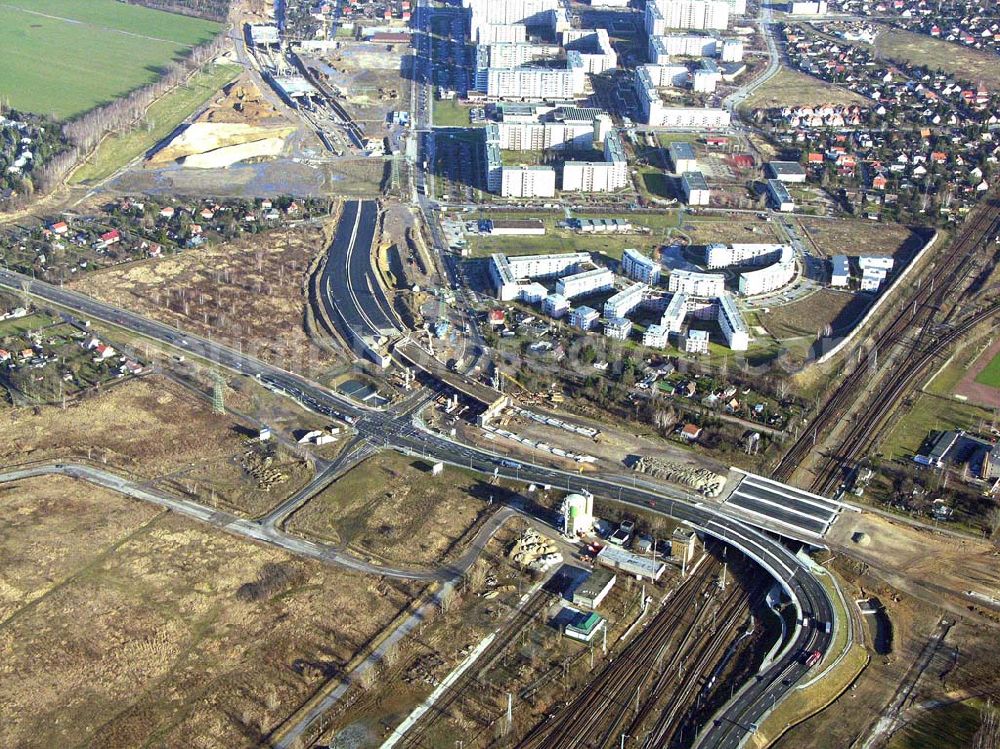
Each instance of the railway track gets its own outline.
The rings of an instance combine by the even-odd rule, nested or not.
[[[902,393],[919,377],[924,368],[964,333],[998,311],[998,305],[994,304],[978,310],[960,321],[945,335],[935,338],[930,327],[944,304],[955,296],[961,286],[975,271],[977,252],[997,233],[1000,226],[1000,198],[992,195],[967,221],[960,235],[938,259],[911,299],[876,337],[869,349],[859,351],[856,367],[845,375],[841,384],[783,457],[773,472],[775,479],[787,481],[813,449],[818,435],[830,433],[865,391],[872,373],[878,371],[878,356],[886,357],[912,337],[912,343],[893,363],[888,379],[880,385],[874,401],[864,412],[857,415],[839,450],[828,456],[818,470],[810,489],[822,493],[837,486],[842,469],[859,455],[874,439],[877,428],[885,419]]]
[[[714,685],[713,673],[738,635],[738,630],[750,620],[751,601],[763,594],[766,583],[758,581],[749,588],[735,584],[714,613],[712,626],[707,636],[693,639],[694,629],[690,630],[679,651],[686,654],[682,660],[686,665],[681,680],[672,680],[669,670],[661,673],[653,689],[653,695],[667,695],[666,701],[649,700],[643,714],[638,715],[626,732],[630,735],[643,735],[643,729],[652,714],[657,713],[653,726],[645,728],[646,737],[642,745],[643,749],[658,749],[684,743],[688,726],[692,728],[691,737],[698,728],[690,725],[694,717],[693,712]]]
[[[629,724],[632,711],[642,711],[642,689],[646,688],[647,702],[654,701],[656,696],[650,692],[648,680],[654,671],[672,676],[680,650],[678,645],[689,641],[708,603],[699,604],[710,590],[722,565],[713,557],[709,557],[664,605],[642,632],[587,685],[575,698],[556,714],[535,727],[518,745],[524,749],[587,749],[609,746],[617,742],[621,729]]]
[[[500,657],[524,628],[539,616],[549,599],[549,593],[543,587],[522,607],[504,627],[502,631],[482,654],[476,664],[470,668],[447,689],[428,712],[409,730],[404,738],[396,744],[405,749],[416,749],[420,747],[431,749],[436,745],[426,741],[429,730],[457,704],[464,698],[475,695],[475,691],[472,687],[482,673]]]

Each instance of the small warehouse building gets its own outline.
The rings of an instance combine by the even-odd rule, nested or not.
[[[847,287],[850,279],[850,274],[848,258],[846,255],[835,255],[832,260],[831,287]]]
[[[686,172],[693,172],[698,171],[698,167],[695,150],[691,144],[687,142],[675,142],[670,144],[668,151],[672,165],[676,174],[682,174]]]
[[[615,585],[617,577],[614,573],[607,569],[601,568],[595,568],[588,578],[576,588],[572,598],[574,605],[587,608],[593,610],[597,609]]]
[[[591,642],[602,629],[606,627],[606,620],[600,615],[594,612],[589,613],[580,613],[572,622],[567,624],[564,629],[564,634],[568,637],[583,642]]]
[[[682,191],[684,200],[687,205],[698,206],[705,206],[709,205],[710,199],[710,191],[706,180],[703,174],[697,171],[683,173],[681,181]]]
[[[617,546],[607,545],[599,552],[596,558],[597,563],[606,567],[634,576],[638,579],[647,579],[655,581],[662,576],[665,566],[662,562],[639,556]]]
[[[789,161],[772,161],[767,164],[767,169],[768,177],[778,180],[785,183],[805,183],[806,179],[806,172],[803,166],[797,162]]]
[[[793,212],[795,207],[794,202],[784,183],[776,179],[767,179],[767,193],[770,204],[776,210],[780,212]]]

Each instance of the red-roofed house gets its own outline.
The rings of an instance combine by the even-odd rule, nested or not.
[[[807,162],[810,164],[822,164],[824,161],[824,154],[815,152],[810,152],[807,157]]]
[[[117,229],[113,229],[100,235],[100,240],[106,244],[104,245],[110,245],[116,243],[120,241],[120,234]]]
[[[68,224],[64,221],[60,221],[53,224],[49,227],[53,234],[60,235],[65,234],[68,230]]]
[[[11,353],[3,349],[0,349],[0,362],[7,362],[11,357]]]
[[[505,312],[501,309],[494,309],[489,311],[488,316],[488,321],[491,326],[501,326],[505,324]]]
[[[98,360],[104,360],[114,356],[116,352],[112,347],[102,343],[100,343],[95,348]]]

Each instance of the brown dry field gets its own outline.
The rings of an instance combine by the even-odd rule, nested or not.
[[[920,237],[907,227],[899,224],[847,219],[831,220],[798,218],[799,225],[821,254],[828,256],[839,254],[856,255],[895,255],[902,249],[910,250],[923,244]]]
[[[746,214],[717,218],[700,216],[696,218],[687,217],[680,231],[689,237],[692,245],[701,245],[713,242],[731,243],[738,242],[773,242],[779,239],[771,223]]]
[[[246,441],[249,429],[230,416],[213,415],[207,402],[197,400],[191,393],[161,376],[150,376],[123,383],[98,395],[75,403],[64,410],[57,407],[11,408],[0,411],[0,423],[4,427],[0,441],[0,460],[6,465],[31,462],[73,459],[87,461],[127,475],[155,479],[154,486],[178,495],[250,517],[261,514],[307,482],[313,474],[304,460],[279,447],[272,467],[287,477],[267,491],[260,490],[256,481],[241,466],[243,453],[250,447]]]
[[[238,450],[241,438],[233,418],[211,415],[210,408],[164,378],[152,376],[126,382],[94,397],[71,404],[64,410],[58,407],[10,408],[0,411],[0,462],[6,465],[33,461],[74,458],[86,459],[150,478],[196,463],[227,457]]]
[[[852,293],[828,289],[820,289],[804,298],[786,305],[771,307],[767,314],[760,314],[759,319],[767,330],[779,340],[807,336],[811,339],[828,324],[833,325],[836,331],[843,333],[853,327],[853,323],[858,320],[872,300]]]
[[[23,484],[21,493],[0,495],[0,517],[17,519],[17,533],[4,541],[3,579],[8,586],[21,585],[25,605],[5,598],[5,617],[0,623],[0,745],[24,747],[80,746],[259,747],[264,735],[305,700],[323,679],[334,675],[403,608],[417,591],[406,584],[390,583],[309,562],[202,527],[168,513],[136,509],[130,501],[60,482],[50,489],[47,479]],[[24,557],[46,559],[45,580],[23,573]]]
[[[448,466],[437,478],[430,474],[430,462],[392,452],[383,452],[359,465],[318,495],[289,519],[288,527],[291,531],[349,547],[360,553],[391,563],[414,565],[431,564],[456,553],[463,537],[471,537],[470,530],[489,513],[487,503],[491,493],[498,503],[507,490],[487,485],[479,476]]]
[[[305,329],[304,318],[308,300],[306,287],[311,263],[326,250],[336,221],[330,220],[324,226],[310,225],[244,238],[232,243],[213,245],[172,256],[92,274],[73,284],[75,289],[99,299],[198,334],[211,337],[286,369],[316,375],[335,365],[336,359],[310,339]]]
[[[743,106],[750,109],[792,106],[804,106],[824,104],[854,104],[871,105],[870,100],[845,88],[828,83],[809,75],[783,66],[780,71],[770,80],[764,84],[747,100]]]

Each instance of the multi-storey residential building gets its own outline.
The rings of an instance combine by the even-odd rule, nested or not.
[[[568,51],[575,51],[579,53],[586,72],[595,75],[617,68],[618,64],[618,56],[611,44],[607,29],[568,29],[562,33],[562,47]]]
[[[586,162],[568,161],[563,166],[563,191],[608,192],[618,190],[628,186],[628,167],[623,146],[617,132],[612,130],[605,136],[604,147],[605,162]]]
[[[588,331],[593,329],[597,323],[600,317],[598,311],[588,306],[580,306],[571,310],[569,320],[570,325],[584,331]]]
[[[498,25],[549,25],[549,13],[560,8],[559,0],[463,0],[463,7],[470,11],[470,31],[472,40],[478,42],[484,41],[483,36],[484,27]]]
[[[488,191],[494,193],[500,192],[502,185],[502,161],[499,129],[497,123],[488,123],[484,130],[484,151],[483,160],[485,172],[485,183]]]
[[[589,253],[568,253],[515,256],[509,258],[499,252],[490,256],[489,274],[498,298],[504,301],[517,299],[522,288],[533,278],[555,277],[565,273],[573,273],[579,270],[582,264],[590,260]]]
[[[555,193],[556,174],[554,168],[550,166],[522,166],[501,167],[501,195],[505,197],[524,198],[547,197],[553,197]]]
[[[680,332],[683,328],[684,321],[688,311],[688,300],[686,294],[679,292],[673,295],[670,300],[660,319],[660,325],[670,332]]]
[[[607,318],[604,324],[604,334],[608,337],[617,340],[627,340],[632,330],[632,322],[626,318],[622,317]]]
[[[561,318],[569,311],[570,305],[569,300],[558,294],[550,294],[543,300],[543,312],[550,317],[557,319]]]
[[[614,288],[614,275],[609,269],[595,269],[566,276],[559,279],[556,286],[556,292],[568,299],[609,290]]]
[[[790,248],[786,245],[774,243],[735,243],[728,245],[721,243],[708,244],[706,252],[706,264],[709,269],[714,269],[728,267],[736,265],[765,265],[780,261],[786,252],[791,253]]]
[[[663,326],[659,324],[651,324],[646,329],[643,336],[643,345],[648,347],[660,349],[666,348],[669,342],[669,331]]]
[[[660,280],[661,268],[659,263],[647,257],[637,250],[632,248],[626,248],[623,253],[621,264],[622,273],[630,279],[651,285],[657,284]]]
[[[645,23],[647,34],[651,36],[663,36],[667,29],[719,30],[728,28],[730,5],[726,0],[651,0],[646,4]]]
[[[746,350],[749,346],[749,330],[732,297],[724,293],[719,296],[717,321],[727,342],[730,349],[735,350]]]
[[[789,284],[795,278],[795,264],[794,255],[790,248],[784,248],[778,262],[756,270],[744,272],[740,274],[738,286],[740,293],[745,296],[752,296],[772,292]]]
[[[670,144],[668,148],[668,152],[675,174],[681,174],[699,171],[694,147],[690,143],[682,141],[678,141]]]
[[[668,290],[672,292],[678,292],[687,296],[705,298],[717,297],[725,293],[725,277],[720,274],[712,274],[683,270],[672,270],[668,280]]]
[[[603,311],[606,318],[625,318],[641,305],[649,288],[645,283],[635,283],[616,293],[605,302]]]

